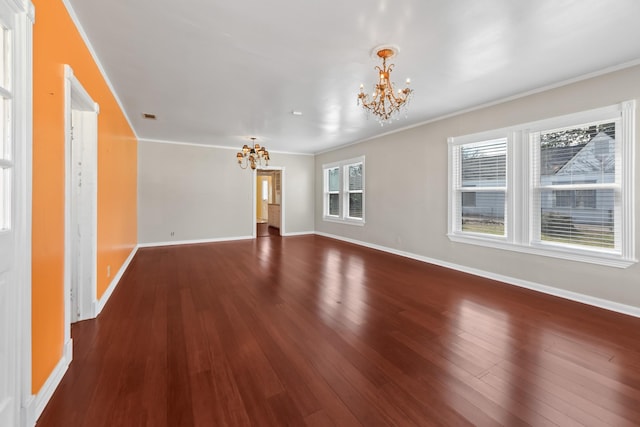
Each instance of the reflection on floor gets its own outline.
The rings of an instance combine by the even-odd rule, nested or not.
[[[270,226],[269,226],[267,222],[257,222],[257,228],[256,226],[257,233],[257,237],[264,237],[279,236],[281,231],[277,228]]]

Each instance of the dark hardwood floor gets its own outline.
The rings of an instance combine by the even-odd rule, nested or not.
[[[73,325],[74,360],[37,426],[339,426],[590,425],[615,426],[640,425],[640,320],[435,266],[317,236],[300,236],[139,250],[102,314],[96,319]]]

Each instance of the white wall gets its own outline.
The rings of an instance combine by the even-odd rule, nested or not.
[[[255,224],[255,214],[253,210],[253,187],[256,177],[251,171],[240,169],[235,160],[236,150],[183,144],[162,143],[140,140],[138,146],[138,243],[143,244],[200,240],[219,240],[252,237]],[[271,153],[272,159],[269,165],[284,167],[285,229],[286,234],[312,232],[314,227],[314,161],[312,156]]]
[[[484,108],[316,156],[316,194],[315,231],[410,253],[415,255],[511,278],[552,287],[564,292],[570,292],[625,305],[640,312],[640,264],[623,269],[593,265],[451,242],[447,237],[447,137],[469,134],[610,105],[632,99],[640,99],[640,65],[490,107]],[[322,218],[322,164],[356,157],[366,155],[366,224],[362,227],[325,222]],[[640,171],[636,171],[636,246],[640,241],[639,207]],[[636,148],[636,166],[640,150]]]

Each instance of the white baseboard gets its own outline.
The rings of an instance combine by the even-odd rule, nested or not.
[[[189,244],[212,243],[241,240],[254,239],[254,236],[240,236],[236,237],[229,237],[209,239],[184,240],[182,241],[172,241],[160,242],[142,243],[138,244],[138,248],[158,247],[165,246],[184,245]]]
[[[72,359],[73,347],[72,338],[65,343],[62,357],[38,393],[29,400],[24,409],[23,426],[28,427],[34,426],[48,403],[67,370]]]
[[[315,234],[326,237],[347,242],[416,260],[448,268],[520,287],[578,302],[616,312],[640,318],[640,307],[631,306],[583,294],[565,290],[550,286],[511,277],[461,265],[444,261],[370,243],[321,232],[316,232]]]
[[[114,277],[107,289],[99,300],[94,302],[93,307],[93,318],[98,316],[105,306],[123,275],[126,270],[133,259],[138,250],[138,246],[135,246],[131,252]]]
[[[296,236],[307,235],[312,235],[316,233],[313,231],[304,231],[302,232],[288,232],[281,235],[284,237]]]

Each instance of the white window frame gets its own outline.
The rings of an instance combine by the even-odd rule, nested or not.
[[[625,268],[637,262],[635,255],[635,191],[634,170],[635,122],[636,100],[630,100],[622,103],[572,114],[475,134],[448,138],[449,177],[448,236],[451,241],[602,265],[621,268]],[[616,183],[610,186],[615,192],[617,202],[615,217],[616,226],[615,249],[600,248],[540,241],[540,217],[535,200],[540,190],[539,181],[535,167],[539,154],[537,134],[545,131],[604,121],[616,121]],[[462,232],[459,221],[460,216],[457,193],[458,187],[457,164],[459,157],[457,153],[462,145],[495,139],[507,137],[507,180],[505,222],[505,235],[501,236],[479,233]]]
[[[365,156],[359,157],[323,165],[323,220],[331,222],[336,222],[354,225],[365,225]],[[349,182],[348,171],[349,167],[359,164],[362,164],[362,190],[349,191]],[[349,195],[352,193],[362,193],[362,218],[353,217],[349,217]],[[339,192],[329,191],[329,171],[337,168],[339,171]],[[339,215],[334,215],[329,214],[329,194],[340,194],[339,201]]]

